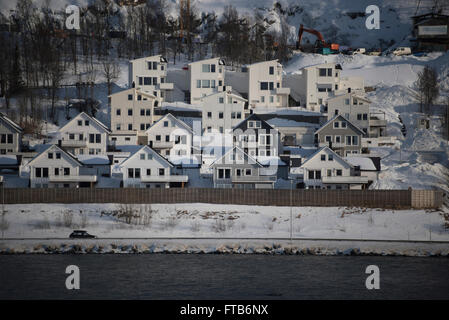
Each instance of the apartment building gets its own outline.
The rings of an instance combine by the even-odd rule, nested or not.
[[[173,116],[170,112],[156,122],[145,132],[148,138],[148,145],[162,155],[166,157],[175,158],[190,158],[192,151],[193,131],[187,124]]]
[[[219,92],[206,96],[201,99],[202,121],[202,132],[209,133],[215,132],[224,133],[228,130],[228,131],[241,122],[245,117],[245,103],[248,101],[239,95],[239,94],[232,90],[232,87],[226,86],[224,91]]]
[[[364,132],[341,115],[335,115],[332,119],[327,122],[319,129],[315,133],[317,143],[319,147],[327,146],[343,157],[354,154],[360,154],[362,151],[362,139]]]
[[[23,129],[17,124],[5,115],[2,113],[0,113],[0,154],[4,155],[7,154],[20,152],[22,144],[22,139]]]
[[[116,93],[109,96],[110,100],[111,134],[111,145],[137,144],[138,136],[145,136],[145,131],[156,121],[161,118],[160,116],[156,116],[154,110],[156,104],[157,98],[152,94],[144,92],[136,88],[131,88]]]
[[[95,155],[104,154],[107,152],[107,148],[110,131],[103,123],[83,112],[75,117],[58,130],[58,134],[57,137],[59,145],[74,155]]]
[[[160,105],[164,101],[171,101],[170,94],[174,87],[173,83],[167,82],[167,61],[162,55],[154,55],[156,56],[145,57],[129,61],[128,70],[128,82],[129,88],[135,88],[140,90],[143,92],[148,93],[156,97],[155,104]]]
[[[187,88],[185,101],[191,104],[196,104],[200,103],[202,98],[204,97],[220,91],[218,88],[224,86],[225,68],[225,61],[219,58],[214,58],[210,59],[202,60],[190,63],[185,67],[186,73]]]
[[[248,109],[261,108],[285,108],[289,106],[289,99],[290,89],[283,86],[283,66],[276,60],[271,60],[243,66],[241,69],[235,72],[226,72],[226,83],[235,88],[242,96],[248,100]]]
[[[288,76],[285,80],[286,84],[291,90],[291,96],[297,106],[301,106],[313,111],[322,112],[327,112],[327,101],[330,97],[347,92],[352,92],[360,94],[364,92],[363,78],[357,77],[341,77],[342,68],[340,64],[328,63],[324,63],[303,68],[297,73]]]
[[[89,168],[84,167],[82,163],[72,155],[56,145],[51,145],[37,155],[29,162],[25,165],[29,168],[30,176],[30,188],[67,188],[92,187],[97,181],[96,171]]]

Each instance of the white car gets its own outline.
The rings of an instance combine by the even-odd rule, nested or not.
[[[352,55],[359,54],[364,54],[366,53],[366,49],[364,48],[357,48],[356,50],[352,51]]]
[[[412,52],[410,47],[399,47],[392,51],[392,54],[399,56],[402,55],[410,55]]]

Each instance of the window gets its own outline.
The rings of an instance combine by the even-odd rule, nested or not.
[[[250,169],[245,169],[245,176],[251,176],[252,174],[252,170]]]
[[[219,112],[219,119],[223,119],[223,112]]]
[[[42,168],[42,175],[44,178],[48,178],[49,174],[49,168]]]
[[[340,122],[336,121],[334,123],[334,128],[339,128],[339,123]]]
[[[323,154],[321,156],[321,161],[325,161],[326,160],[326,156],[327,155]]]
[[[140,130],[143,130],[141,131],[145,130],[145,125],[146,124],[142,123],[140,125]]]
[[[53,153],[48,153],[48,159],[53,159]]]
[[[151,154],[147,154],[147,160],[152,160],[153,159],[153,155]]]
[[[344,128],[348,127],[347,126],[347,123],[344,121],[341,122],[341,127]]]
[[[209,64],[202,64],[202,72],[208,73],[211,72],[211,65]],[[215,69],[214,67],[214,71],[215,73]]]
[[[132,100],[133,96],[134,95],[130,94],[128,96],[128,100]]]
[[[236,113],[235,112],[231,112],[231,119],[235,119],[236,117]]]
[[[144,77],[144,85],[151,85],[151,77]]]
[[[320,87],[318,87],[318,92],[326,92],[326,88]]]
[[[128,130],[133,130],[133,128],[132,124],[128,124]]]
[[[212,112],[208,112],[207,114],[207,118],[210,119],[212,118]]]
[[[358,136],[352,136],[352,145],[353,145],[357,146],[358,144]]]
[[[327,74],[330,78],[332,75],[332,68],[328,68],[327,73]]]
[[[128,116],[132,116],[133,114],[133,110],[132,109],[128,109]]]
[[[89,120],[85,120],[85,126],[89,126]]]
[[[345,99],[345,105],[349,105],[350,103],[350,99]]]
[[[101,134],[97,134],[95,135],[96,143],[101,143]]]
[[[329,153],[328,158],[329,161],[333,161],[333,156],[334,155],[330,154]]]
[[[241,112],[237,112],[237,119],[241,119]]]
[[[341,169],[337,169],[336,172],[336,176],[342,176],[342,170]]]
[[[140,109],[140,115],[143,116],[145,115],[145,109]]]
[[[223,97],[219,97],[219,103],[222,104],[224,103],[224,98]]]
[[[197,80],[197,88],[201,88],[201,80]]]
[[[130,178],[134,178],[134,170],[132,168],[128,168],[128,177]]]
[[[202,80],[202,88],[210,88],[210,80]]]
[[[270,103],[273,103],[274,101],[274,96],[270,96]]]
[[[42,177],[42,169],[40,168],[35,168],[35,177],[38,178]]]
[[[117,109],[116,111],[116,115],[119,116],[121,115],[121,109]]]
[[[319,68],[319,76],[321,77],[325,77],[326,75],[326,71],[328,71],[324,68]]]
[[[135,178],[140,178],[140,168],[136,168],[133,170],[135,170],[134,174]]]
[[[142,100],[142,96],[140,95],[138,95],[137,98],[138,101],[141,101]]]
[[[331,143],[332,141],[332,136],[328,135],[326,136],[325,137],[325,142]]]
[[[346,145],[350,146],[351,145],[352,137],[350,136],[346,136]]]
[[[260,85],[260,90],[268,90],[268,82],[261,82]]]
[[[64,176],[69,176],[70,174],[70,168],[66,168],[62,169],[64,170]]]
[[[161,141],[161,135],[156,135],[156,141]]]
[[[168,142],[170,141],[170,136],[168,135],[165,136],[165,141]]]
[[[72,140],[74,140],[75,135],[72,133],[69,134],[69,139]]]
[[[315,176],[314,175],[315,171],[311,170],[309,170],[308,173],[308,179],[310,180],[314,180]]]
[[[332,170],[330,169],[327,170],[327,175],[328,177],[332,176]]]
[[[272,82],[269,83],[269,88],[270,90],[274,90],[274,83]]]
[[[95,134],[89,134],[89,143],[94,143],[95,139]]]
[[[146,169],[146,174],[147,176],[151,176],[151,169]]]
[[[211,88],[215,88],[215,84],[216,84],[215,80],[211,80]]]
[[[265,97],[263,96],[261,96],[261,102],[264,103],[265,101]]]
[[[82,126],[82,120],[78,120],[78,126]]]
[[[54,174],[55,176],[59,176],[59,168],[55,168],[54,170]]]
[[[362,120],[362,114],[357,114],[357,120],[360,120],[358,121]]]
[[[366,120],[364,121],[368,120],[367,116],[369,115],[365,114],[367,113],[363,114],[363,120]]]
[[[315,179],[317,180],[321,180],[321,171],[320,170],[316,170],[315,173]]]
[[[116,124],[116,130],[119,131],[121,130],[121,124]]]
[[[157,77],[153,77],[152,80],[153,78],[153,85],[157,85],[158,81],[157,82]]]
[[[56,155],[56,159],[61,159],[61,153],[57,152]]]
[[[148,116],[152,115],[151,114],[151,109],[146,109],[145,115]]]
[[[341,143],[341,136],[335,136],[335,143]]]
[[[145,160],[145,153],[141,153],[140,156],[140,160]]]
[[[269,68],[269,74],[272,75],[274,74],[274,68],[275,67],[271,66]]]
[[[218,179],[230,179],[231,169],[218,169]]]
[[[164,168],[160,168],[159,170],[159,174],[160,176],[164,176],[165,174],[165,169]]]

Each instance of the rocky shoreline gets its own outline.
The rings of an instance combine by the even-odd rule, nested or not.
[[[426,257],[449,257],[449,248],[432,250],[419,248],[398,249],[390,248],[377,249],[353,247],[349,248],[331,248],[327,246],[317,246],[307,247],[291,245],[285,245],[278,243],[258,245],[253,245],[225,244],[217,246],[206,246],[196,245],[196,246],[157,244],[153,243],[147,244],[118,244],[112,243],[107,245],[60,244],[56,245],[52,244],[39,244],[21,247],[4,247],[0,248],[0,255],[19,254],[251,254],[274,255],[306,255],[329,256],[403,256]]]

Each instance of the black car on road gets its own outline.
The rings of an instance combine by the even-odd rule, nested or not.
[[[81,238],[88,239],[97,238],[97,236],[92,235],[88,233],[84,230],[75,230],[68,236],[71,238]]]

